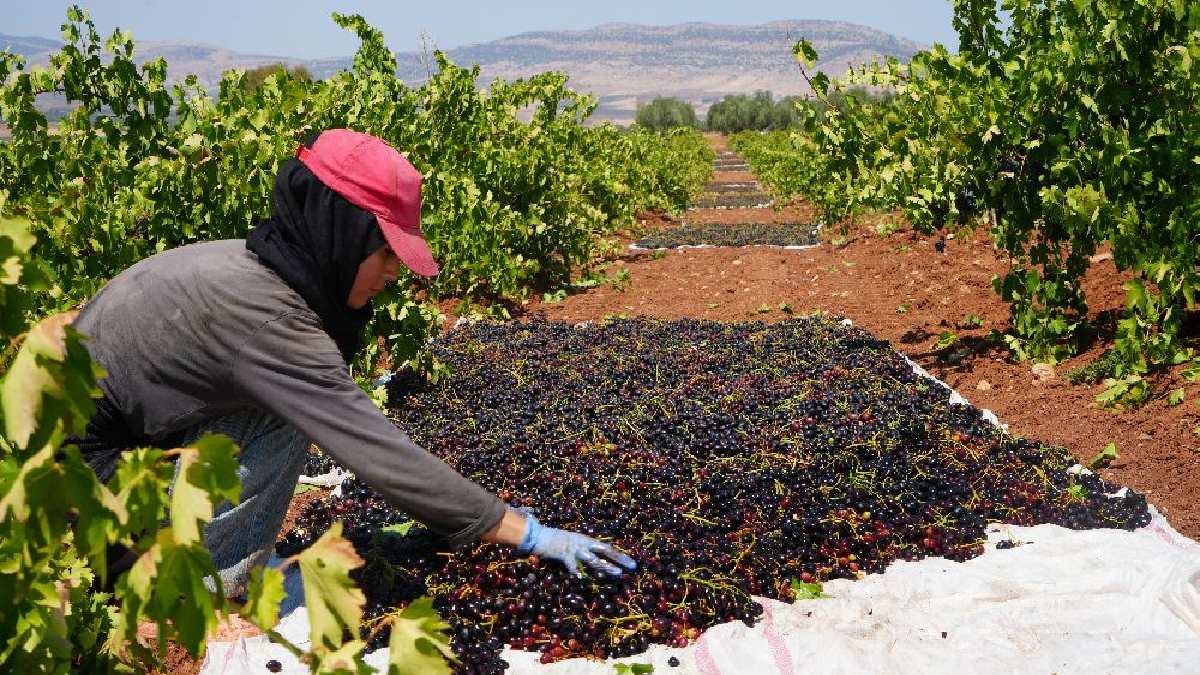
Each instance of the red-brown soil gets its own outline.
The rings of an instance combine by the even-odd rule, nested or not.
[[[878,235],[874,225],[901,220],[889,214],[847,226],[846,236],[827,228],[821,248],[802,251],[761,248],[685,250],[622,254],[613,268],[627,267],[633,282],[622,292],[605,285],[570,297],[560,304],[530,303],[526,312],[576,322],[616,315],[723,320],[783,320],[790,316],[777,308],[784,302],[794,314],[820,310],[844,316],[883,338],[980,407],[992,409],[1017,434],[1066,447],[1085,462],[1110,442],[1116,442],[1121,457],[1101,475],[1146,494],[1178,530],[1193,538],[1200,537],[1200,510],[1194,497],[1200,490],[1200,440],[1197,436],[1199,384],[1187,384],[1176,373],[1161,377],[1155,385],[1161,395],[1139,410],[1106,410],[1093,401],[1101,385],[1070,385],[1064,377],[1066,371],[1096,359],[1111,344],[1104,338],[1078,357],[1055,367],[1055,379],[1038,380],[1029,363],[1013,361],[1006,350],[990,346],[984,339],[989,330],[1006,328],[1009,310],[990,287],[991,276],[1006,271],[1006,262],[997,256],[985,232],[948,241],[944,255],[934,252],[935,238],[916,233],[900,222],[900,232]],[[1094,320],[1123,308],[1125,278],[1108,259],[1095,262],[1084,283]],[[797,218],[811,223],[812,208],[802,203],[778,213],[768,209],[693,210],[680,219],[688,223],[741,222]],[[971,352],[953,365],[932,347],[944,331],[953,331]],[[1187,403],[1173,408],[1165,404],[1165,393],[1177,387],[1186,389]],[[983,318],[982,328],[963,324],[968,314]]]
[[[748,182],[755,180],[753,173],[749,171],[714,171],[712,181],[715,182],[725,182],[729,183]]]
[[[317,488],[308,491],[293,497],[289,510],[281,529],[281,534],[289,532],[295,525],[297,519],[304,508],[308,506],[312,502],[327,498],[332,491],[331,489]]]
[[[716,151],[719,152],[724,151],[729,149],[728,144],[729,137],[719,133],[704,133],[705,137]]]
[[[798,204],[785,207],[778,210],[771,208],[690,209],[679,218],[684,222],[690,224],[732,223],[815,223],[818,218],[815,208],[808,204]]]

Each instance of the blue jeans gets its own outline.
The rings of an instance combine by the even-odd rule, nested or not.
[[[226,502],[214,508],[214,517],[204,529],[204,542],[211,554],[227,596],[234,597],[244,594],[252,570],[265,564],[271,556],[306,458],[309,441],[290,425],[269,414],[258,411],[246,411],[206,422],[187,430],[182,445],[189,445],[206,433],[218,433],[230,437],[238,446],[239,477],[241,481],[241,499],[237,506]]]

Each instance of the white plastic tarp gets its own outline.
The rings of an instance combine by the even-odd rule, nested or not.
[[[636,252],[682,250],[688,249],[745,248],[771,248],[783,250],[807,250],[818,248],[821,244],[787,245],[755,244],[740,246],[721,246],[709,244],[683,245],[671,247],[642,247],[634,243],[628,244],[628,250]],[[814,229],[820,233],[825,225],[819,221]]]
[[[710,629],[694,644],[682,649],[653,645],[647,653],[618,662],[654,664],[655,672],[685,675],[791,675],[825,673],[999,674],[1194,673],[1200,671],[1200,546],[1178,534],[1157,513],[1150,526],[1133,532],[1110,530],[1071,531],[1051,524],[1032,527],[992,526],[986,554],[961,564],[938,558],[892,564],[884,574],[869,575],[860,581],[836,580],[825,583],[826,598],[785,604],[763,598],[764,619],[752,629],[737,621]],[[282,648],[260,637],[210,645],[203,675],[261,675],[268,660],[280,660],[286,673],[304,673],[304,669]],[[612,675],[613,665],[579,658],[542,666],[536,653],[505,651],[509,674]],[[286,616],[278,630],[299,644],[307,643],[308,624],[302,607]],[[994,541],[1010,538],[1024,543],[1011,550],[994,550]],[[382,668],[387,656],[379,651],[367,660]],[[680,660],[678,668],[667,665],[672,655]]]
[[[696,249],[739,248],[772,248],[784,250],[807,250],[819,247],[821,244],[801,245],[782,245],[756,244],[741,246],[723,246],[707,244],[689,245],[682,245],[671,247],[642,247],[635,244],[630,244],[627,248],[631,251],[639,252],[644,251],[662,251]]]

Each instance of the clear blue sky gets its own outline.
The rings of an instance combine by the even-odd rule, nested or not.
[[[117,27],[133,32],[135,40],[194,41],[221,46],[241,52],[308,58],[351,55],[358,42],[328,19],[332,11],[362,14],[386,35],[390,47],[398,52],[419,49],[421,32],[427,33],[435,46],[446,49],[532,30],[581,29],[612,21],[661,25],[692,21],[750,25],[780,19],[829,19],[859,23],[925,43],[939,41],[956,48],[958,42],[951,24],[951,0],[802,0],[789,2],[740,0],[605,0],[575,3],[552,0],[518,2],[365,0],[75,0],[88,11],[104,34]],[[14,35],[57,38],[70,0],[0,0],[0,32]]]

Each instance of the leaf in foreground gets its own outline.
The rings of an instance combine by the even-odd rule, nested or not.
[[[83,336],[69,326],[75,313],[64,313],[47,318],[30,330],[20,350],[5,374],[0,395],[3,405],[5,435],[20,447],[29,449],[46,443],[54,433],[73,433],[82,429],[94,411],[92,396],[96,393],[95,382],[103,373],[91,363],[83,344]]]
[[[450,674],[449,662],[455,661],[446,632],[449,627],[434,610],[431,597],[422,597],[414,601],[394,618],[391,630],[389,664],[389,675]]]
[[[314,652],[335,649],[342,644],[343,632],[348,631],[357,639],[365,596],[356,586],[348,573],[364,564],[352,544],[341,536],[342,526],[339,521],[297,557],[301,572],[311,630],[311,644]]]
[[[268,630],[277,625],[281,603],[287,596],[284,586],[285,575],[283,571],[277,568],[263,568],[260,572],[252,573],[247,591],[247,602],[242,613],[244,617],[263,630]]]
[[[222,497],[234,503],[238,501],[240,487],[237,464],[235,459],[236,447],[228,437],[209,434],[201,438],[191,447],[179,449],[178,469],[181,480],[176,481],[171,493],[171,526],[175,542],[181,545],[201,542],[201,527],[213,517],[214,504]]]

